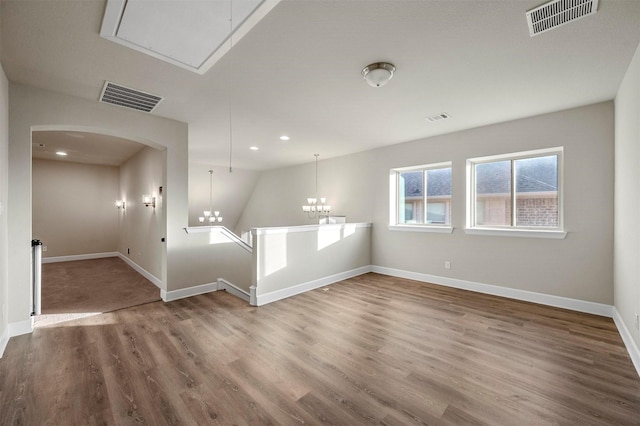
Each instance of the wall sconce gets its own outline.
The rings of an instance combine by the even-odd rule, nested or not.
[[[118,209],[121,209],[121,207],[124,211],[126,204],[124,200],[116,200],[115,205]]]
[[[152,206],[154,209],[156,206],[156,198],[150,195],[145,194],[144,196],[143,194],[142,200],[143,204],[147,207]]]

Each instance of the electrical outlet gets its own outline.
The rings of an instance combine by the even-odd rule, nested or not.
[[[640,330],[640,314],[636,313],[635,316],[635,326],[637,330]]]
[[[49,251],[48,250],[48,246],[44,245],[42,247],[42,251],[45,252]]]
[[[451,269],[451,262],[447,260],[447,261],[444,262],[444,265],[445,269]]]
[[[130,254],[130,248],[127,248],[127,254]]]

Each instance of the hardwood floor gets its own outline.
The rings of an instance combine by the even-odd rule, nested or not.
[[[150,424],[224,425],[239,424],[369,424],[402,425],[408,424],[569,425],[640,425],[640,381],[611,319],[373,274],[368,274],[256,309],[222,291],[168,303],[156,302],[41,329],[29,335],[12,338],[0,363],[0,425]]]
[[[118,257],[103,258],[68,262],[46,263],[42,265],[42,314],[57,314],[99,312],[106,312],[123,308],[160,300],[160,289]]]

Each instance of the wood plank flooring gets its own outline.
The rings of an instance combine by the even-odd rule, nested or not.
[[[156,302],[35,330],[33,334],[12,338],[0,363],[0,425],[77,425],[84,424],[285,425],[314,424],[451,425],[456,424],[491,425],[640,425],[640,380],[611,319],[374,274],[367,274],[256,309],[222,291],[168,303]]]
[[[118,257],[103,258],[65,262],[48,263],[42,264],[42,314],[48,314],[88,313],[105,312],[160,300],[160,289]]]

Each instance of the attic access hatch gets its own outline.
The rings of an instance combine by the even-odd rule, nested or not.
[[[531,37],[582,18],[596,13],[598,8],[598,0],[553,0],[526,12],[527,21]]]
[[[159,1],[139,0],[107,0],[100,35],[104,38],[196,73],[203,74],[262,19],[280,0],[187,1],[175,0]]]

